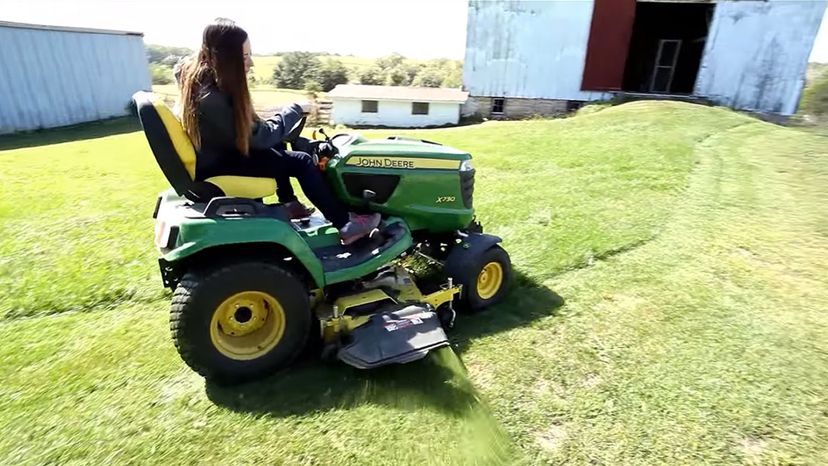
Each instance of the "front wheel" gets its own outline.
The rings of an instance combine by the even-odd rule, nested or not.
[[[182,359],[194,370],[206,378],[226,383],[239,382],[263,376],[284,367],[292,361],[304,347],[310,331],[311,317],[307,290],[300,280],[287,270],[271,264],[254,262],[235,264],[202,272],[188,272],[181,280],[173,295],[170,325],[173,340]]]
[[[512,275],[512,268],[510,258],[507,252],[496,244],[478,255],[466,258],[456,278],[463,286],[459,305],[464,310],[475,312],[500,302],[506,294],[511,283]]]

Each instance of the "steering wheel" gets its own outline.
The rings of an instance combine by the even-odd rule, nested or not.
[[[297,140],[301,134],[304,128],[307,118],[303,116],[297,121],[287,134],[283,140],[287,142],[291,143]]]

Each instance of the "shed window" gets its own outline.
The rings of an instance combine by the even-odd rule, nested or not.
[[[425,102],[412,102],[412,115],[429,115],[429,103]]]
[[[378,101],[374,100],[362,100],[362,113],[378,113]]]
[[[504,110],[505,103],[505,99],[501,98],[496,98],[492,100],[492,106],[491,113],[496,114],[502,114]]]

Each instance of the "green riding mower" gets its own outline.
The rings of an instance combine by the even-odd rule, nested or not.
[[[273,178],[222,176],[194,182],[196,153],[181,125],[169,108],[151,93],[139,92],[134,97],[140,120],[152,152],[172,188],[159,195],[155,209],[155,243],[161,254],[159,261],[164,286],[173,290],[170,324],[173,340],[184,362],[207,379],[234,382],[259,377],[289,365],[313,337],[321,341],[322,353],[361,369],[412,362],[424,357],[430,350],[449,345],[444,329],[453,326],[455,309],[477,311],[499,302],[506,294],[512,273],[509,255],[500,247],[500,238],[484,233],[475,219],[472,202],[474,174],[469,153],[427,141],[395,137],[371,141],[355,134],[322,135],[327,151],[318,164],[337,197],[356,212],[379,212],[383,219],[378,231],[348,246],[342,246],[337,230],[318,213],[304,219],[290,219],[284,206],[263,202],[277,190]],[[426,279],[411,271],[410,262],[424,263],[437,270]],[[295,142],[305,123],[302,117],[292,128],[286,140]]]

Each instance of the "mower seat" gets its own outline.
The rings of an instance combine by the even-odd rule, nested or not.
[[[163,101],[150,92],[140,91],[133,95],[139,119],[154,156],[165,176],[177,194],[196,202],[205,202],[214,197],[226,196],[256,199],[260,199],[274,194],[276,190],[276,181],[271,178],[232,176],[219,176],[210,178],[202,182],[195,182],[196,151],[180,122]]]

